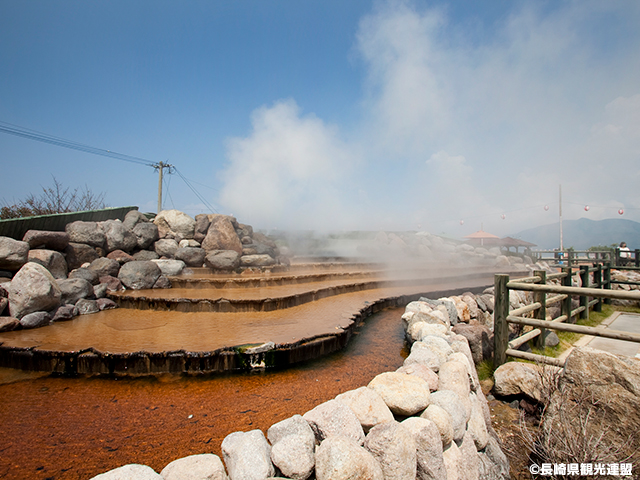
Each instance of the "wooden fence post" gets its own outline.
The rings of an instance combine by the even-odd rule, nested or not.
[[[546,292],[534,292],[534,296],[533,301],[541,304],[541,307],[535,311],[535,319],[546,320]],[[537,348],[543,349],[545,345],[546,329],[540,328],[541,333],[536,339],[535,344]],[[535,276],[539,276],[541,280],[540,280],[539,284],[544,285],[546,284],[546,271],[542,270],[537,270],[532,274]]]
[[[580,274],[581,284],[583,288],[589,287],[589,265],[580,265]],[[580,295],[580,306],[585,308],[580,313],[579,319],[588,319],[589,313],[589,301],[588,297],[584,295]]]
[[[506,362],[506,350],[508,346],[509,336],[509,330],[507,321],[507,317],[509,313],[509,291],[507,287],[509,280],[509,275],[500,274],[496,274],[494,278],[494,368],[497,368]]]
[[[635,249],[634,253],[635,259],[635,267],[640,267],[640,249]]]
[[[605,263],[604,271],[604,275],[603,288],[606,289],[611,290],[611,261],[609,261]],[[607,298],[604,299],[604,304],[610,305],[611,303],[611,299]]]
[[[566,315],[567,319],[567,323],[571,323],[571,295],[567,295],[567,298],[564,299],[561,304],[561,315]],[[572,268],[568,267],[565,267],[561,270],[566,274],[562,281],[562,286],[572,286]]]
[[[594,272],[594,283],[597,288],[603,288],[602,279],[602,264],[598,263],[593,265],[596,269]],[[594,306],[594,312],[602,312],[602,300],[600,297],[597,302]]]

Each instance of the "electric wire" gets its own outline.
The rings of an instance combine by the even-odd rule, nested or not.
[[[84,144],[23,127],[0,121],[0,132],[28,139],[76,150],[97,155],[113,158],[132,163],[148,166],[154,166],[154,163],[146,159],[120,153],[105,149],[94,147]]]
[[[175,168],[175,172],[180,176],[185,183],[192,191],[196,196],[208,209],[212,211],[212,213],[218,213],[218,211],[201,195],[197,191],[183,175],[177,168]]]

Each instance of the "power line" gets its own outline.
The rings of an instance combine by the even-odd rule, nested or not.
[[[95,147],[30,129],[6,122],[0,121],[0,133],[5,133],[32,140],[84,152],[116,159],[145,166],[151,167],[159,172],[159,180],[158,209],[161,210],[162,196],[162,179],[165,167],[168,174],[176,172],[190,189],[203,204],[213,212],[218,213],[215,209],[191,184],[174,166],[163,162],[152,162],[144,158],[123,154],[109,150]],[[203,184],[199,184],[208,188],[213,188]]]
[[[117,159],[128,162],[148,166],[154,166],[153,162],[142,158],[119,153],[109,150],[95,147],[51,135],[22,127],[12,124],[0,121],[0,132],[9,134],[37,141],[89,153]]]

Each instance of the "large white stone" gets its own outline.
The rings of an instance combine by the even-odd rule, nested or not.
[[[400,423],[410,431],[416,444],[416,452],[417,466],[416,479],[421,480],[439,480],[446,477],[446,472],[444,467],[442,442],[440,433],[435,423],[425,418],[417,417],[409,417]]]
[[[415,414],[425,409],[429,404],[429,399],[430,393],[429,386],[426,381],[419,377],[395,372],[387,372],[378,375],[369,383],[368,387],[376,391],[382,398],[392,412],[399,415],[410,416]]]
[[[414,480],[416,477],[416,454],[417,446],[412,434],[405,426],[394,421],[378,424],[370,430],[365,440],[365,448],[372,453],[382,468],[385,480]]]
[[[9,290],[9,304],[11,316],[19,319],[28,314],[39,311],[50,311],[60,306],[61,298],[61,291],[56,281],[48,270],[41,265],[33,262],[29,262],[24,265],[16,274],[11,282]]]
[[[128,464],[98,475],[91,478],[90,480],[164,480],[162,476],[154,471],[152,468],[144,465],[134,464]]]
[[[165,237],[169,234],[178,235],[183,239],[191,239],[194,237],[195,227],[195,220],[188,215],[178,210],[162,210],[155,218],[153,223],[157,225],[160,237]]]
[[[221,445],[221,449],[230,480],[263,480],[268,477],[275,475],[275,470],[270,458],[271,448],[261,430],[253,430],[248,432],[235,432],[228,435],[223,441]]]
[[[316,480],[354,480],[358,479],[375,480],[383,480],[384,476],[381,466],[370,452],[348,438],[338,436],[325,439],[316,450]]]
[[[360,387],[360,388],[343,393],[336,396],[336,400],[341,401],[353,411],[360,422],[365,433],[377,424],[394,420],[393,414],[387,406],[381,396],[374,390],[367,387]]]
[[[361,446],[364,441],[364,432],[359,420],[353,411],[345,404],[337,400],[330,400],[317,406],[313,409],[305,413],[303,417],[309,424],[313,430],[317,441],[321,441],[332,436],[342,436],[348,438]]]
[[[223,463],[217,455],[211,454],[198,454],[178,459],[170,463],[162,470],[160,474],[164,480],[228,480]]]

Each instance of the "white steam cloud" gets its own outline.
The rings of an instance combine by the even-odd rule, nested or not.
[[[473,22],[457,23],[441,8],[418,8],[409,2],[391,1],[381,4],[359,23],[355,48],[368,70],[363,83],[364,117],[353,132],[343,132],[311,114],[303,114],[293,99],[258,108],[252,116],[253,131],[246,137],[230,140],[221,203],[237,216],[265,228],[348,228],[425,229],[462,236],[481,227],[499,235],[558,220],[553,209],[546,211],[541,207],[557,201],[558,184],[562,183],[566,218],[579,218],[583,204],[591,204],[589,219],[616,216],[614,208],[626,207],[626,218],[640,220],[640,83],[640,29],[640,2],[597,2],[588,0],[581,2],[560,2],[545,10],[538,4],[514,10],[490,25],[473,29]]]

